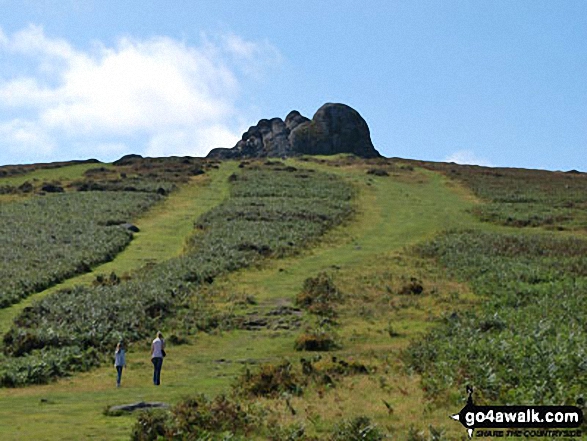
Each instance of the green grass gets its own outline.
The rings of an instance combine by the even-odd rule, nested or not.
[[[246,271],[246,277],[239,273],[231,276],[242,290],[253,292],[261,300],[279,298],[294,298],[307,277],[336,266],[342,271],[360,264],[379,254],[388,254],[425,239],[431,238],[438,232],[452,228],[465,228],[475,224],[475,218],[466,212],[472,206],[471,202],[461,197],[462,189],[455,191],[447,189],[445,178],[437,174],[422,172],[408,178],[394,179],[383,177],[368,177],[363,170],[351,171],[346,170],[339,173],[348,176],[361,192],[357,202],[358,214],[354,222],[336,229],[325,238],[322,244],[314,248],[302,258],[293,258],[273,262],[259,272]]]
[[[110,260],[132,240],[132,234],[118,225],[127,222],[160,200],[159,195],[131,192],[118,192],[114,194],[100,193],[66,193],[32,197],[26,201],[0,205],[0,247],[3,251],[3,264],[0,268],[0,308],[4,308],[31,294],[47,288],[74,275],[88,271],[91,266]]]
[[[184,332],[200,329],[212,329],[227,322],[231,318],[213,313],[208,301],[199,293],[201,287],[226,272],[258,262],[263,255],[284,256],[313,241],[331,226],[340,223],[350,212],[351,188],[335,176],[317,172],[305,175],[269,167],[265,169],[247,168],[231,176],[231,197],[198,219],[197,227],[204,232],[194,237],[184,255],[149,267],[135,274],[128,280],[111,277],[113,282],[91,287],[78,286],[46,297],[23,312],[3,339],[6,358],[2,360],[1,385],[8,386],[44,383],[67,372],[87,370],[97,362],[97,354],[107,352],[122,337],[128,344],[146,338],[155,329],[171,325]],[[196,301],[190,304],[188,299],[193,296]]]
[[[448,415],[460,408],[454,399],[445,403],[430,402],[422,390],[419,375],[406,373],[400,356],[413,339],[420,338],[436,326],[440,315],[454,311],[455,305],[464,310],[480,303],[464,284],[448,278],[445,270],[432,261],[413,256],[410,247],[423,241],[428,241],[444,230],[479,228],[494,233],[513,230],[480,222],[472,213],[478,200],[464,188],[440,174],[418,169],[412,172],[389,167],[390,176],[373,176],[365,173],[370,166],[350,162],[336,168],[324,163],[286,161],[299,168],[309,167],[338,174],[356,186],[356,215],[344,224],[329,231],[319,244],[296,255],[267,261],[258,266],[237,271],[215,281],[208,289],[218,308],[229,310],[247,297],[253,300],[236,308],[238,314],[265,317],[267,312],[281,305],[292,305],[307,279],[321,272],[329,273],[342,294],[342,300],[335,304],[337,323],[333,327],[342,344],[341,350],[322,354],[325,361],[332,355],[356,360],[374,368],[371,375],[348,375],[336,380],[335,388],[310,387],[303,396],[291,398],[290,405],[298,412],[294,417],[283,399],[260,398],[255,401],[272,409],[270,416],[273,423],[285,425],[304,423],[309,433],[325,437],[341,420],[367,415],[379,428],[404,440],[411,427],[426,431],[429,424],[446,429],[449,439],[460,439],[463,435],[462,427],[448,419]],[[309,357],[312,353],[296,352],[293,345],[304,326],[315,326],[319,317],[306,313],[302,318],[302,328],[217,331],[188,337],[189,344],[169,347],[160,388],[152,387],[147,342],[132,345],[128,355],[129,369],[124,372],[122,389],[114,389],[115,373],[110,365],[50,385],[0,391],[0,427],[9,427],[2,435],[7,439],[128,439],[134,416],[107,417],[101,414],[105,406],[137,401],[163,401],[176,404],[182,397],[199,393],[211,395],[229,391],[235,379],[247,365],[253,370],[258,363],[276,363],[288,357],[297,366],[300,357]],[[186,210],[181,209],[180,193],[172,194],[165,205],[158,207],[137,223],[142,230],[124,253],[98,271],[107,274],[113,270],[120,274],[143,265],[151,258],[164,260],[184,249],[185,239],[190,236],[192,220],[184,219],[183,228],[174,229],[176,216],[191,211],[186,206],[200,202],[185,200]],[[210,174],[209,187],[190,186],[179,191],[191,191],[197,198],[204,197],[201,213],[217,204],[228,188],[224,179],[236,169],[236,163],[226,163]],[[424,287],[420,295],[405,294],[405,288],[415,278]],[[0,326],[5,327],[10,317],[0,315]],[[383,399],[394,408],[391,414],[383,404]],[[81,280],[87,284],[95,276],[89,275]],[[76,427],[75,433],[63,428]]]
[[[363,169],[344,169],[340,174],[353,181],[359,190],[358,213],[354,221],[329,233],[321,244],[300,256],[271,261],[258,270],[243,270],[229,275],[225,281],[216,281],[217,297],[225,297],[236,292],[256,299],[259,304],[251,308],[258,312],[270,310],[276,306],[291,303],[302,288],[305,279],[322,271],[333,272],[341,284],[341,289],[349,297],[341,308],[340,325],[337,330],[343,341],[343,348],[335,353],[339,355],[371,360],[380,368],[390,370],[384,376],[387,382],[400,385],[390,393],[382,390],[376,381],[359,378],[345,379],[336,393],[326,395],[321,403],[316,391],[309,391],[307,397],[293,400],[294,406],[315,408],[310,415],[324,422],[314,429],[319,433],[330,431],[338,413],[330,409],[339,409],[344,415],[356,415],[359,409],[367,409],[381,425],[387,421],[387,411],[381,403],[382,397],[393,403],[397,413],[391,424],[399,433],[406,433],[411,423],[427,428],[423,420],[445,425],[447,409],[437,409],[415,421],[412,414],[419,413],[425,400],[418,388],[418,379],[406,376],[395,361],[389,362],[386,357],[399,359],[399,352],[408,345],[410,339],[423,334],[434,324],[429,319],[451,306],[445,299],[450,291],[463,289],[445,282],[437,284],[444,295],[442,299],[426,296],[411,306],[400,306],[397,312],[380,300],[385,280],[375,279],[391,269],[399,279],[408,274],[424,275],[427,271],[421,268],[414,273],[415,263],[396,257],[402,248],[427,238],[444,229],[471,226],[477,221],[465,211],[473,205],[461,188],[448,188],[445,179],[438,175],[422,172],[391,178],[372,178],[365,175]],[[288,411],[279,400],[268,405],[282,410],[281,423],[307,422],[305,414],[297,418],[287,417]],[[385,330],[390,318],[401,335],[392,340]],[[374,311],[367,318],[357,317],[356,310],[365,306]],[[364,295],[373,279],[377,282],[372,290],[372,298],[365,299]],[[461,292],[461,300],[465,306],[471,300],[467,292]],[[284,348],[282,356],[290,355],[293,344],[294,333],[288,348]],[[369,391],[362,396],[355,387]],[[409,400],[401,391],[409,391]],[[306,355],[297,353],[294,360]],[[404,301],[394,294],[394,300]]]
[[[122,275],[135,271],[149,263],[160,262],[179,255],[183,252],[187,239],[193,232],[194,221],[199,216],[222,202],[228,195],[227,176],[236,169],[235,165],[227,165],[209,176],[194,177],[191,184],[183,186],[158,205],[154,207],[142,218],[136,219],[135,223],[141,230],[130,243],[113,261],[97,266],[93,271],[67,280],[32,296],[9,308],[0,310],[0,333],[5,334],[14,319],[24,308],[54,292],[75,286],[92,283],[98,274],[108,275],[112,272]]]
[[[233,331],[210,335],[199,334],[190,344],[170,348],[164,367],[162,388],[154,389],[150,384],[151,369],[149,364],[147,347],[132,346],[129,355],[129,369],[124,375],[122,389],[113,389],[114,369],[108,366],[50,385],[0,391],[0,404],[11,410],[0,415],[0,424],[5,427],[10,420],[18,419],[21,428],[6,439],[31,438],[64,439],[63,427],[75,421],[77,432],[70,439],[92,436],[97,439],[126,439],[134,419],[129,417],[104,417],[101,412],[106,404],[118,404],[142,399],[175,402],[183,395],[199,392],[214,394],[227,389],[235,375],[241,371],[244,362],[274,361],[286,356],[296,359],[300,355],[292,349],[296,333],[267,331],[256,332]],[[336,171],[356,184],[359,192],[357,203],[358,213],[352,221],[330,233],[319,246],[298,256],[268,262],[263,268],[244,270],[229,276],[226,282],[218,284],[220,291],[223,286],[249,293],[259,300],[259,308],[270,308],[282,301],[290,302],[300,290],[304,280],[322,270],[333,270],[333,265],[340,267],[339,271],[356,278],[368,268],[382,271],[395,252],[419,240],[429,238],[442,229],[469,225],[476,221],[464,211],[471,207],[471,202],[462,197],[462,190],[448,189],[445,178],[429,173],[391,177],[367,177],[365,170],[350,168]],[[406,308],[396,326],[405,335],[395,343],[377,329],[369,330],[363,321],[349,320],[349,327],[341,330],[346,339],[358,334],[356,348],[370,349],[359,336],[365,335],[373,349],[398,351],[405,346],[412,331],[422,333],[425,327],[411,324],[414,316],[422,320],[426,313]],[[108,273],[110,269],[133,268],[132,260],[140,265],[160,241],[151,235],[149,229],[138,222],[141,232],[125,252],[101,272]],[[420,405],[417,380],[401,376],[400,387],[408,389],[413,401],[405,410],[407,414]],[[363,379],[354,386],[355,379],[348,379],[350,387],[363,386],[373,393],[380,388]],[[351,413],[353,395],[349,393],[342,394],[345,399],[340,405]],[[180,249],[186,234],[177,234],[178,246],[170,247],[175,254]],[[396,411],[401,415],[400,393],[396,391]],[[159,214],[174,220],[171,207]],[[384,409],[379,409],[374,412],[379,422],[385,415]],[[356,350],[348,342],[342,352],[352,353]],[[40,404],[43,397],[56,404]],[[335,417],[325,410],[324,419]],[[24,414],[24,408],[35,409]],[[142,236],[144,245],[138,248]],[[398,416],[393,423],[400,425]],[[438,310],[437,306],[431,304],[430,308]],[[441,411],[435,418],[440,421]],[[219,173],[227,173],[223,167]]]
[[[84,174],[87,170],[99,167],[112,168],[114,167],[110,164],[94,163],[88,163],[84,164],[78,164],[55,168],[34,170],[21,175],[22,174],[0,178],[0,186],[7,185],[14,186],[18,186],[28,181],[31,182],[70,182],[84,177]]]
[[[440,163],[428,163],[416,161],[433,170],[437,170],[469,187],[475,195],[486,202],[475,208],[475,213],[481,220],[514,227],[542,227],[552,230],[562,230],[587,231],[587,174],[576,172],[553,172],[541,170],[533,170],[506,168],[496,168]]]
[[[428,393],[433,396],[443,396],[456,386],[474,383],[480,396],[494,403],[574,404],[582,398],[587,386],[587,367],[585,363],[587,336],[584,325],[587,320],[587,309],[584,304],[584,296],[587,289],[587,241],[558,235],[524,235],[468,231],[450,233],[420,247],[422,254],[436,259],[453,277],[468,281],[475,292],[486,300],[473,312],[446,321],[423,341],[413,346],[410,351],[411,363],[424,377]]]

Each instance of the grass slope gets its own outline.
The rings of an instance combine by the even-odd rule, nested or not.
[[[40,169],[31,171],[26,173],[13,176],[9,176],[0,178],[0,186],[5,185],[18,186],[28,181],[31,182],[52,182],[56,181],[63,182],[71,181],[82,178],[86,171],[98,167],[103,167],[110,168],[112,165],[97,163],[83,163],[54,168]]]
[[[114,389],[114,368],[106,367],[49,385],[0,391],[0,405],[4,409],[0,416],[3,439],[128,439],[133,417],[105,417],[101,412],[105,406],[142,400],[175,402],[184,395],[202,392],[213,394],[226,390],[243,365],[265,361],[275,361],[283,357],[300,358],[293,349],[294,333],[266,331],[253,332],[240,330],[208,335],[201,334],[188,345],[171,346],[164,366],[162,387],[155,389],[150,384],[151,369],[147,344],[132,347],[128,356],[129,368],[123,375],[123,389]],[[343,274],[340,280],[348,280],[347,292],[357,290],[350,303],[361,301],[360,295],[365,286],[361,273],[377,277],[390,268],[398,273],[412,271],[411,264],[397,259],[396,252],[405,246],[430,237],[442,229],[471,226],[477,222],[465,212],[473,204],[462,189],[448,186],[445,179],[435,174],[420,172],[393,177],[369,177],[361,167],[335,169],[339,173],[355,183],[359,189],[358,205],[359,213],[351,223],[330,233],[319,247],[298,256],[270,262],[262,268],[239,271],[218,284],[219,295],[226,290],[249,294],[256,298],[260,309],[292,301],[305,280],[321,270],[334,270]],[[161,207],[138,224],[142,231],[125,252],[112,262],[98,269],[104,273],[129,271],[151,259],[176,254],[190,231],[194,207],[202,212],[219,202],[226,190],[226,178],[235,164],[223,164],[220,170],[213,173],[208,187],[185,187],[182,192],[192,192],[192,198],[180,199],[181,192],[171,196],[165,207]],[[326,420],[357,411],[373,414],[378,422],[385,424],[386,419],[404,433],[410,424],[422,423],[422,398],[417,379],[393,370],[383,376],[382,382],[394,382],[389,390],[366,379],[351,379],[327,398],[332,406],[317,404],[322,410],[305,409],[305,413],[313,415],[318,433],[324,427],[316,418]],[[341,311],[341,333],[347,342],[340,353],[394,358],[410,337],[426,330],[429,313],[438,314],[442,307],[431,297],[412,307],[408,305],[397,314],[395,325],[403,336],[395,341],[381,333],[380,325],[388,318],[375,317],[370,328],[369,318],[358,320]],[[446,410],[429,409],[424,421],[445,422]],[[394,416],[389,418],[379,400],[382,389],[395,408]],[[8,322],[18,311],[11,308],[0,319],[2,329],[8,328]],[[297,401],[293,404],[299,408],[310,405],[308,401]],[[89,282],[93,276],[87,275],[74,283]],[[371,400],[374,409],[360,408]],[[162,234],[167,228],[168,236],[164,240]],[[188,208],[188,199],[194,205]]]
[[[113,260],[97,267],[91,272],[67,280],[46,290],[36,294],[9,308],[0,310],[0,334],[6,333],[13,320],[24,308],[54,292],[81,284],[88,284],[95,280],[97,274],[109,275],[112,271],[121,276],[150,263],[159,262],[179,255],[183,250],[187,238],[193,231],[194,219],[220,203],[228,194],[227,176],[234,171],[235,166],[227,165],[209,176],[201,175],[192,179],[191,183],[174,192],[163,202],[154,207],[144,216],[135,222],[141,231],[135,234],[130,244]],[[83,166],[72,166],[78,168]],[[63,169],[45,171],[55,171]]]
[[[364,176],[361,169],[338,171],[357,185],[360,190],[358,201],[358,215],[352,224],[339,228],[326,237],[323,243],[304,256],[272,262],[267,268],[256,272],[235,273],[231,278],[244,290],[256,292],[260,299],[293,298],[299,291],[304,279],[318,272],[338,267],[342,271],[360,266],[378,255],[391,253],[416,242],[430,238],[440,231],[451,228],[465,228],[475,224],[475,220],[465,212],[472,204],[458,194],[464,190],[451,191],[447,188],[445,179],[435,174],[422,172],[410,177],[401,179],[375,178]]]

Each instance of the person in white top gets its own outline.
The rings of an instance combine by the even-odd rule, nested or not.
[[[117,371],[117,387],[120,387],[123,367],[126,367],[125,352],[122,340],[116,345],[115,358],[114,366]]]
[[[151,347],[151,362],[153,363],[154,367],[153,383],[157,386],[160,385],[160,378],[161,370],[163,362],[163,357],[165,357],[165,342],[162,333],[158,330],[156,339],[153,340]]]

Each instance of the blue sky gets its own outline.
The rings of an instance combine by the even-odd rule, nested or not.
[[[309,117],[325,102],[344,102],[359,111],[369,124],[374,145],[384,156],[498,166],[587,171],[587,1],[415,1],[298,0],[291,2],[248,0],[148,1],[0,0],[0,164],[95,158],[108,162],[125,154],[202,156],[216,146],[232,147],[246,128],[262,118],[283,117],[294,108]]]

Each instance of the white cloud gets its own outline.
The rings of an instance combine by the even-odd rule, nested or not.
[[[58,100],[55,92],[49,89],[41,87],[35,78],[25,78],[18,78],[0,85],[0,101],[4,106],[21,107],[37,107],[50,105],[52,101]]]
[[[204,155],[212,148],[220,146],[231,147],[239,138],[244,112],[238,102],[243,77],[256,69],[238,69],[232,63],[245,58],[249,66],[263,66],[268,58],[280,56],[268,42],[256,43],[231,35],[219,38],[219,44],[206,39],[198,48],[167,37],[156,37],[146,40],[121,38],[114,47],[107,47],[97,41],[89,51],[80,51],[64,40],[49,38],[39,26],[30,26],[8,37],[0,30],[0,50],[9,54],[16,53],[32,60],[35,66],[34,75],[19,76],[0,82],[0,141],[7,146],[27,145],[39,147],[46,142],[45,153],[53,151],[56,145],[68,144],[79,153],[89,149],[88,145],[103,146],[95,151],[104,152],[108,160],[138,139],[146,140],[140,147],[135,146],[133,152],[154,155]],[[26,113],[26,117],[13,118],[17,111]]]
[[[248,41],[237,35],[233,34],[228,34],[221,37],[222,46],[240,62],[246,66],[250,63],[255,66],[262,64],[270,65],[275,64],[280,64],[282,61],[282,57],[279,51],[271,45],[268,41],[258,42],[254,42]]]
[[[119,157],[123,155],[129,148],[126,144],[117,142],[113,142],[111,143],[102,143],[92,146],[85,146],[87,150],[88,157],[92,156],[92,154],[95,156],[100,156]]]
[[[31,55],[35,54],[47,57],[55,57],[67,60],[76,55],[71,46],[65,40],[59,39],[50,39],[45,37],[42,27],[33,25],[29,25],[28,27],[16,33],[10,38],[6,38],[6,45],[8,49],[14,52]]]
[[[193,145],[200,145],[207,146],[207,151],[212,148],[219,147],[232,146],[235,144],[234,133],[226,127],[220,124],[215,124],[206,127],[202,127],[197,130],[182,130],[162,132],[150,138],[145,154],[152,157],[176,155],[177,156],[188,156],[193,155]]]
[[[54,152],[56,147],[54,141],[46,132],[43,127],[33,121],[28,121],[19,119],[15,119],[7,122],[0,123],[0,144],[5,152],[18,156],[21,152],[33,153],[38,155],[42,158]]]
[[[443,162],[453,162],[459,164],[478,165],[482,166],[493,167],[492,163],[486,159],[478,157],[472,150],[460,150],[453,153],[449,156],[444,159]]]

